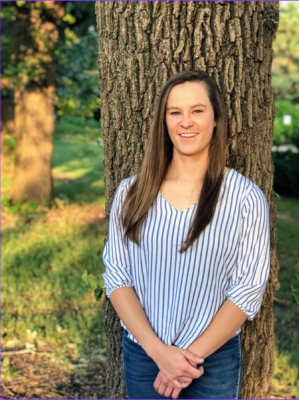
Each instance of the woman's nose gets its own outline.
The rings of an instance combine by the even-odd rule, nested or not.
[[[180,125],[185,128],[187,128],[191,126],[192,126],[193,122],[190,116],[188,115],[184,115],[183,113],[182,118],[180,122]]]

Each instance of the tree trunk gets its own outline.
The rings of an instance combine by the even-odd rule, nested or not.
[[[106,207],[108,217],[115,190],[122,179],[138,171],[143,155],[155,102],[162,86],[170,76],[179,71],[189,69],[203,69],[216,79],[224,95],[229,117],[229,140],[227,164],[245,175],[262,188],[269,204],[271,219],[271,271],[262,307],[254,321],[245,323],[242,331],[244,368],[242,398],[269,398],[273,365],[274,336],[272,307],[274,291],[278,288],[277,275],[278,266],[275,250],[276,235],[275,226],[276,211],[272,193],[273,171],[271,156],[274,110],[271,81],[272,44],[278,24],[278,1],[232,2],[179,1],[171,2],[139,2],[97,1],[96,10],[99,38],[99,75],[101,83],[101,119],[104,148]],[[107,389],[109,398],[124,398],[125,392],[122,375],[121,348],[121,329],[118,318],[107,300],[106,307],[107,360]]]
[[[16,145],[15,154],[14,171],[11,195],[13,201],[20,200],[39,202],[46,200],[51,200],[53,192],[51,171],[52,165],[53,140],[54,122],[54,87],[51,86],[47,88],[35,86],[30,88],[26,87],[15,90],[15,113]]]
[[[54,80],[52,62],[53,52],[58,39],[58,25],[64,13],[64,6],[62,2],[48,1],[35,1],[30,7],[26,4],[15,8],[15,21],[13,26],[15,53],[12,57],[16,63],[23,62],[25,66],[23,74],[15,86],[15,124],[16,144],[14,168],[11,196],[13,201],[20,200],[38,202],[51,200],[53,193],[51,170],[52,166],[52,161],[54,122]]]

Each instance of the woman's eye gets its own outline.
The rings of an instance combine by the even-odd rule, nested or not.
[[[175,112],[171,112],[171,115],[179,115],[179,112],[177,111]]]
[[[201,113],[203,111],[201,110],[194,110],[194,113],[197,114]]]

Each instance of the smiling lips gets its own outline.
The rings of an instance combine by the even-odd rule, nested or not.
[[[178,135],[181,137],[188,138],[190,137],[194,137],[197,136],[197,133],[183,133]]]

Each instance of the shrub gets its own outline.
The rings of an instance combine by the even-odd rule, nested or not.
[[[272,152],[272,157],[275,169],[274,178],[274,190],[280,195],[291,197],[299,198],[299,153],[293,153],[288,151],[286,152]]]

